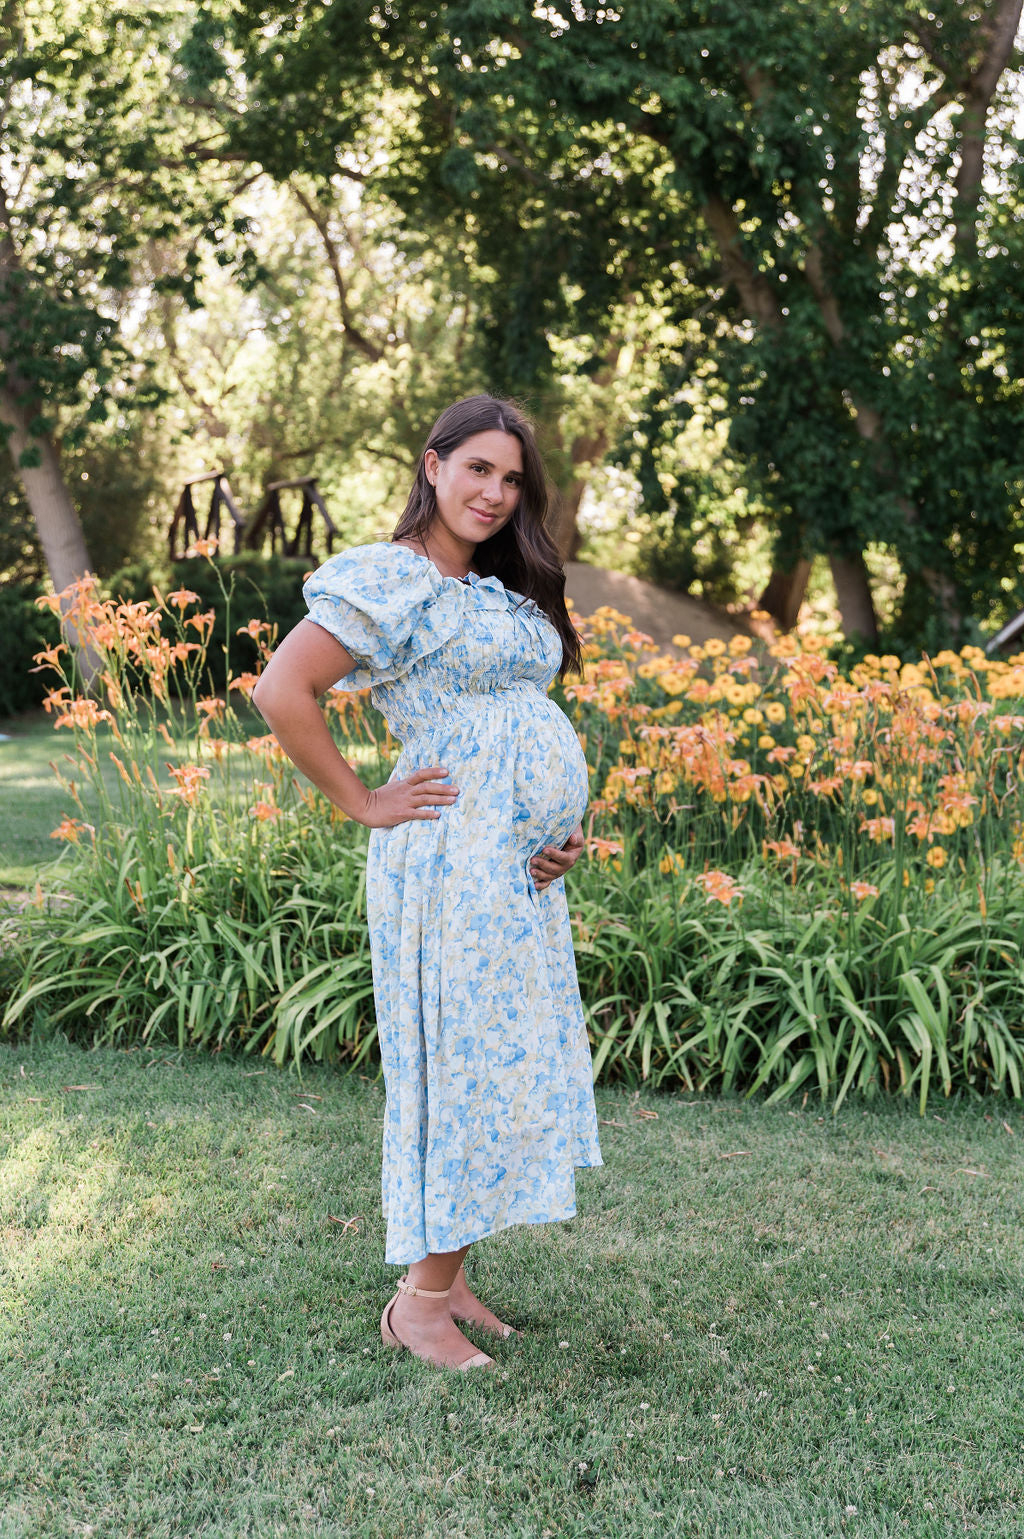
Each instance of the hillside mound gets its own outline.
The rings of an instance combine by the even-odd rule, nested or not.
[[[714,637],[728,642],[737,633],[756,637],[758,633],[743,614],[732,614],[700,599],[666,589],[637,577],[576,562],[566,562],[566,593],[580,616],[588,616],[602,606],[610,606],[629,617],[638,629],[650,635],[659,646],[670,647],[673,635],[686,634],[692,643],[700,645]]]

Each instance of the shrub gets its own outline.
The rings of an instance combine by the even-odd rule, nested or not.
[[[733,1088],[780,1097],[813,1089],[836,1104],[851,1092],[914,1094],[923,1110],[932,1091],[1024,1091],[1024,655],[997,662],[973,646],[910,663],[870,653],[845,676],[815,648],[786,637],[759,652],[745,636],[665,655],[624,617],[605,609],[586,622],[586,672],[556,690],[579,730],[594,780],[585,829],[589,858],[571,876],[579,972],[598,1074],[692,1089]],[[362,902],[366,834],[298,781],[270,735],[251,735],[238,700],[252,690],[254,672],[231,677],[225,694],[202,693],[214,623],[186,589],[150,605],[104,603],[83,583],[74,604],[105,657],[106,707],[76,694],[61,648],[50,658],[63,680],[47,701],[59,727],[75,734],[70,779],[91,782],[103,808],[96,827],[70,817],[59,831],[79,852],[66,880],[74,902],[41,904],[19,931],[19,974],[5,1019],[9,1031],[56,1023],[101,1042],[170,1036],[181,1042],[361,1061],[373,1050],[372,988]],[[366,698],[339,693],[328,700],[343,750],[371,780],[386,776],[396,747]],[[108,796],[97,772],[102,755],[116,764],[119,801]],[[270,648],[266,622],[242,626],[262,658]]]
[[[71,614],[103,664],[92,697],[76,692],[73,662],[62,643],[44,658],[60,681],[43,703],[75,743],[58,772],[82,816],[67,816],[54,834],[77,848],[78,859],[61,872],[62,892],[23,917],[16,943],[20,973],[5,1021],[23,1030],[44,1023],[105,1043],[174,1036],[179,1042],[271,1051],[277,1056],[363,1057],[374,1039],[367,937],[361,909],[365,855],[361,834],[317,793],[301,786],[272,737],[252,731],[252,716],[243,706],[257,675],[230,675],[226,694],[206,693],[214,617],[197,609],[195,590],[175,590],[154,604],[101,599],[95,581],[86,578],[71,591]],[[339,694],[335,709],[347,748],[371,779],[386,772],[387,742],[366,713]],[[269,623],[250,619],[242,629],[261,660],[269,650]],[[80,787],[94,789],[95,823],[86,821]],[[117,771],[112,795],[100,762]],[[222,657],[234,638],[226,635],[218,648]]]
[[[0,672],[0,718],[7,718],[37,706],[51,687],[43,671],[34,671],[34,656],[47,647],[55,646],[60,641],[60,625],[57,617],[51,610],[40,610],[35,604],[43,589],[35,584],[0,588],[0,632],[4,639],[4,665]]]
[[[312,564],[304,558],[265,557],[251,551],[218,558],[216,563],[195,556],[171,564],[136,563],[119,569],[104,586],[114,599],[131,602],[151,602],[156,588],[163,592],[186,590],[195,592],[200,610],[214,614],[211,636],[218,639],[206,649],[204,680],[211,690],[224,690],[228,672],[237,675],[255,668],[259,649],[250,634],[236,634],[241,621],[255,620],[272,626],[274,635],[282,637],[307,614],[301,594],[302,583]]]

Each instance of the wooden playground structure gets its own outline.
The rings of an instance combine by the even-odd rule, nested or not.
[[[241,514],[225,472],[213,471],[186,479],[168,529],[168,550],[171,561],[183,560],[199,539],[216,539],[220,555],[248,551],[319,561],[332,554],[337,531],[313,475],[269,483],[256,513],[248,520]],[[211,486],[210,502],[205,514],[205,527],[201,529],[193,488]],[[282,493],[300,492],[298,511],[289,533],[289,521],[282,503]],[[321,522],[324,550],[314,552],[315,524]],[[231,551],[221,533],[224,513],[228,516],[231,539]]]

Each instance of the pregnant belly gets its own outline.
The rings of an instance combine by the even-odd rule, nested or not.
[[[457,804],[445,811],[438,829],[449,823],[449,838],[456,828],[488,828],[501,844],[511,839],[520,865],[546,844],[562,846],[583,817],[589,797],[587,764],[577,734],[564,712],[540,689],[522,689],[459,697],[440,720],[409,739],[392,775],[401,778],[418,768],[442,763],[461,792]]]
[[[512,751],[512,810],[514,839],[524,854],[532,854],[546,844],[562,845],[583,817],[589,794],[587,764],[576,733],[566,715],[547,696],[540,696],[537,709],[520,717]]]

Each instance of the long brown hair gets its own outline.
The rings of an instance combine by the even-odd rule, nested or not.
[[[506,587],[534,601],[554,625],[562,641],[563,653],[559,674],[582,671],[581,643],[569,617],[565,601],[565,575],[556,547],[545,526],[549,505],[548,488],[532,425],[517,404],[484,393],[455,402],[439,415],[424,446],[406,507],[392,536],[392,541],[415,539],[423,542],[437,509],[435,490],[426,474],[424,463],[427,451],[433,449],[443,461],[470,436],[496,429],[516,436],[522,449],[523,475],[519,498],[511,518],[494,536],[477,544],[475,562],[482,576],[496,575]]]

